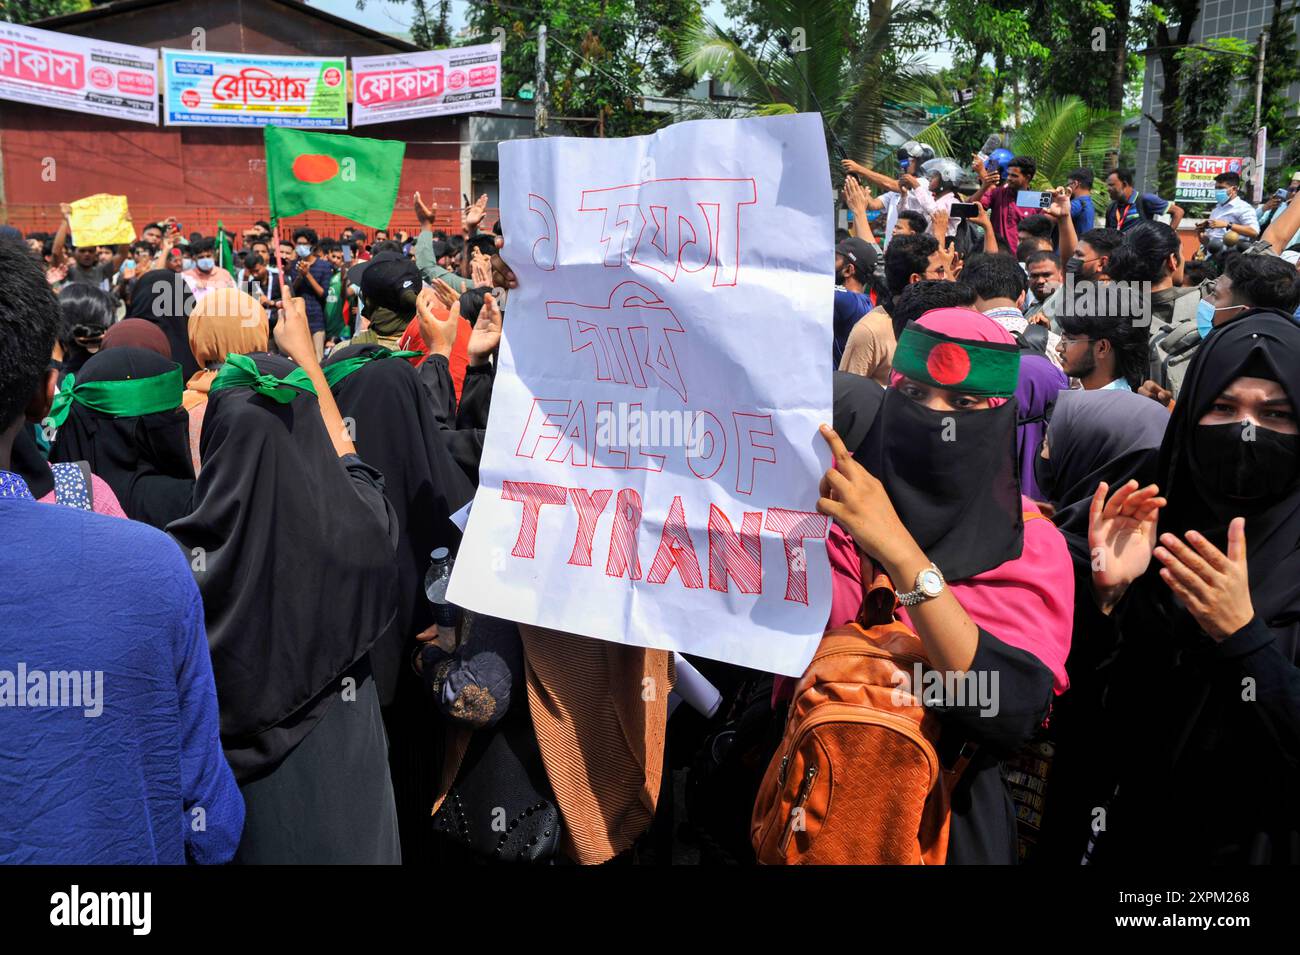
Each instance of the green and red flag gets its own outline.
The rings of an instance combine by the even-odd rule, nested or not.
[[[274,221],[310,210],[332,213],[376,229],[387,228],[396,202],[405,147],[403,142],[371,139],[332,133],[320,133],[269,125],[264,127],[270,218]]]
[[[918,382],[975,396],[1010,397],[1017,387],[1020,358],[1019,346],[1013,343],[1000,343],[957,339],[910,322],[899,337],[893,362],[894,371]]]

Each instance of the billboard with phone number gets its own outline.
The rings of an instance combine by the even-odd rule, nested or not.
[[[346,63],[344,57],[327,58],[211,53],[163,49],[163,70],[166,90],[164,124],[172,126],[254,126],[277,125],[308,128],[347,129]]]
[[[1216,204],[1214,178],[1226,172],[1236,173],[1244,178],[1245,160],[1241,157],[1232,157],[1180,155],[1178,160],[1174,202],[1179,203],[1190,202]]]

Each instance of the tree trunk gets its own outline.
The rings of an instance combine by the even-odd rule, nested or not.
[[[1122,114],[1127,77],[1130,0],[1114,0],[1115,22],[1112,40],[1111,67],[1108,83],[1106,108],[1118,116]],[[1118,167],[1124,126],[1122,120],[1117,123],[1112,147],[1107,154],[1106,169],[1112,169]]]

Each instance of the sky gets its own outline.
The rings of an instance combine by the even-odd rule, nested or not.
[[[355,0],[308,0],[308,4],[338,16],[384,32],[403,34],[409,31],[413,6],[407,2],[391,2],[387,0],[367,0],[365,10],[358,11]],[[465,25],[469,0],[452,0],[451,24],[453,33]],[[705,16],[727,27],[731,22],[725,16],[721,0],[710,0],[705,3]],[[951,65],[951,55],[944,49],[935,49],[924,54],[924,61],[935,68],[944,68]],[[521,6],[528,6],[528,0],[514,0]]]

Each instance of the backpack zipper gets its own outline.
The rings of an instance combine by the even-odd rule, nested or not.
[[[806,772],[795,804],[791,807],[790,816],[785,828],[782,839],[779,845],[779,851],[783,853],[787,850],[788,845],[793,836],[796,811],[803,808],[805,804],[810,797],[812,788],[817,775],[817,766],[809,766]]]

